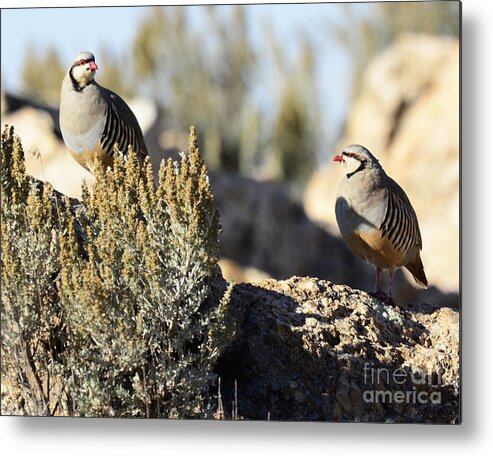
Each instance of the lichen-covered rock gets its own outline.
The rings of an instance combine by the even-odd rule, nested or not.
[[[258,284],[241,284],[234,287],[231,311],[237,322],[237,337],[229,351],[221,358],[216,372],[221,376],[222,397],[227,416],[231,412],[236,380],[238,415],[246,419],[354,421],[388,422],[459,423],[459,331],[458,312],[451,309],[434,309],[426,305],[419,305],[406,309],[388,306],[363,292],[317,279],[294,277],[285,281],[266,280]]]

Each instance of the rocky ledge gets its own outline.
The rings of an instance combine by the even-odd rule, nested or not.
[[[318,279],[294,277],[285,281],[266,280],[258,284],[239,284],[234,287],[231,304],[231,312],[238,328],[235,340],[219,362],[217,372],[221,378],[220,401],[226,417],[236,416],[244,419],[353,421],[378,422],[460,423],[459,346],[459,313],[457,309],[433,307],[423,303],[404,308],[388,306],[364,292]]]

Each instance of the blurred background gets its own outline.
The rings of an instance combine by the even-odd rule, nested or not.
[[[433,2],[151,7],[1,9],[1,121],[15,127],[26,148],[28,171],[68,195],[79,197],[81,180],[93,178],[70,158],[61,140],[58,122],[59,91],[62,79],[77,52],[90,49],[96,56],[98,82],[123,96],[135,112],[144,131],[153,164],[186,149],[189,125],[197,126],[201,149],[208,164],[223,227],[221,267],[226,278],[237,281],[255,281],[267,277],[282,279],[297,275],[309,275],[369,290],[373,287],[373,268],[356,258],[346,247],[335,224],[335,189],[344,172],[330,161],[332,156],[348,143],[363,143],[379,158],[386,171],[400,183],[412,201],[420,221],[424,247],[422,257],[431,287],[426,292],[415,288],[409,275],[401,271],[396,280],[396,298],[400,303],[425,302],[438,306],[459,304],[459,2]]]

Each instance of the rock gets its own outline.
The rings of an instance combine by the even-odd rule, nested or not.
[[[408,34],[402,36],[390,47],[372,61],[363,80],[360,94],[349,114],[345,133],[338,150],[348,143],[362,143],[375,153],[388,173],[405,189],[418,215],[423,239],[422,257],[429,282],[445,293],[457,293],[459,285],[459,40]],[[315,172],[308,184],[303,207],[311,219],[327,224],[335,225],[335,191],[342,174],[340,168],[329,163]],[[416,296],[407,302],[416,300]]]
[[[365,293],[318,279],[294,277],[285,281],[266,280],[258,284],[241,284],[234,287],[230,310],[237,323],[237,334],[232,346],[221,358],[216,371],[221,378],[221,392],[225,407],[226,417],[231,416],[236,381],[238,415],[245,419],[300,420],[432,423],[459,423],[459,315],[455,309],[434,309],[426,305],[416,305],[407,309],[387,306]]]
[[[455,391],[459,391],[459,364],[457,361],[457,355],[459,352],[459,338],[457,337],[458,317],[457,312],[447,308],[435,310],[422,311],[417,315],[418,321],[425,326],[428,330],[427,336],[423,341],[416,349],[405,365],[410,367],[416,373],[431,372],[435,375],[439,376],[444,384],[451,386]]]
[[[219,265],[222,271],[223,277],[228,281],[237,283],[248,282],[254,282],[263,280],[269,278],[269,274],[259,269],[252,267],[243,267],[239,264],[227,258],[223,257],[219,260]]]

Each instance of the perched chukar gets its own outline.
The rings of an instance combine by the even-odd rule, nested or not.
[[[396,268],[403,266],[409,270],[417,283],[423,287],[428,285],[420,255],[422,241],[416,213],[404,191],[394,180],[387,175],[378,161],[366,148],[360,145],[349,145],[341,154],[334,157],[334,161],[340,162],[344,165],[346,173],[338,188],[336,206],[336,217],[341,234],[349,246],[356,254],[376,266],[376,281],[374,295],[391,303],[393,278]],[[380,273],[386,269],[390,271],[388,296],[380,290]]]
[[[129,145],[134,149],[141,164],[147,153],[142,131],[134,114],[122,98],[113,92],[99,85],[94,78],[97,68],[94,55],[90,52],[85,51],[78,54],[71,65],[63,81],[61,91],[60,116],[60,125],[63,138],[68,150],[77,162],[92,173],[96,158],[99,157],[103,164],[111,166],[113,162],[115,144],[120,152],[126,155]]]

